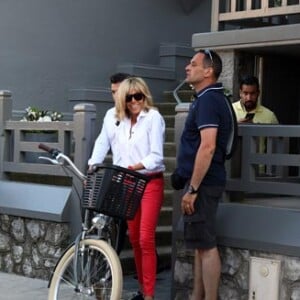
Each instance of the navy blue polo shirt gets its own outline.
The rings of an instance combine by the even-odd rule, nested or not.
[[[217,136],[216,149],[210,166],[201,184],[206,185],[225,185],[226,175],[224,163],[225,163],[226,146],[231,129],[231,115],[228,107],[226,103],[226,99],[223,93],[223,87],[221,83],[217,83],[207,87],[199,92],[198,93],[196,98],[190,106],[189,112],[186,120],[181,139],[177,161],[178,172],[182,177],[191,178],[195,159],[201,141],[200,134],[201,129],[214,127],[218,129]]]

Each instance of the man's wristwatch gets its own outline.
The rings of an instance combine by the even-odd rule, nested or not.
[[[189,185],[188,190],[187,188],[187,193],[191,194],[195,194],[199,191],[197,189],[196,191],[192,185]]]

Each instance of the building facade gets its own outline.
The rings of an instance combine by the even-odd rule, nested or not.
[[[2,41],[0,48],[0,62],[1,66],[0,89],[11,91],[14,96],[14,110],[23,110],[30,105],[64,112],[72,111],[75,101],[105,102],[113,103],[109,90],[109,76],[116,71],[126,71],[145,78],[149,83],[153,92],[156,96],[156,101],[161,102],[162,89],[173,89],[183,77],[183,68],[179,67],[177,73],[174,68],[173,62],[169,59],[177,50],[166,51],[166,47],[178,45],[184,47],[191,47],[191,35],[195,32],[205,32],[210,30],[210,15],[206,13],[210,8],[209,1],[163,1],[113,0],[108,1],[90,0],[38,1],[32,0],[22,1],[13,0],[1,2],[0,19],[0,34]],[[175,55],[182,57],[181,51]]]

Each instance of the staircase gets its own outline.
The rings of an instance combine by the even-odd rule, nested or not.
[[[170,176],[175,169],[176,161],[176,146],[174,140],[175,108],[176,104],[175,100],[169,98],[166,92],[166,97],[168,100],[168,102],[157,103],[156,105],[163,116],[166,124],[165,140],[164,149],[164,161],[166,169],[164,175],[165,182],[164,197],[164,202],[161,211],[158,225],[156,235],[156,240],[158,256],[159,257],[158,264],[158,269],[160,270],[172,267],[171,266],[172,240],[172,214],[173,208],[172,206],[173,190],[170,183]]]
[[[156,103],[156,105],[164,118],[166,125],[166,132],[164,148],[164,160],[166,168],[164,175],[165,180],[164,203],[162,208],[156,234],[157,250],[159,256],[158,267],[159,271],[167,268],[171,268],[172,256],[172,230],[173,232],[172,224],[173,202],[173,189],[170,181],[170,177],[176,166],[176,155],[175,132],[175,108],[177,104],[175,100],[172,92],[166,91],[164,94],[164,102]],[[193,92],[188,85],[184,85],[181,90],[177,93],[182,102],[189,102],[192,98]]]

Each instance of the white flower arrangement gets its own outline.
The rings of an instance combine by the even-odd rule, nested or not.
[[[63,118],[63,114],[59,112],[55,111],[41,110],[35,107],[30,107],[30,106],[25,109],[25,114],[21,120],[22,121],[26,121],[45,122],[59,121]]]

